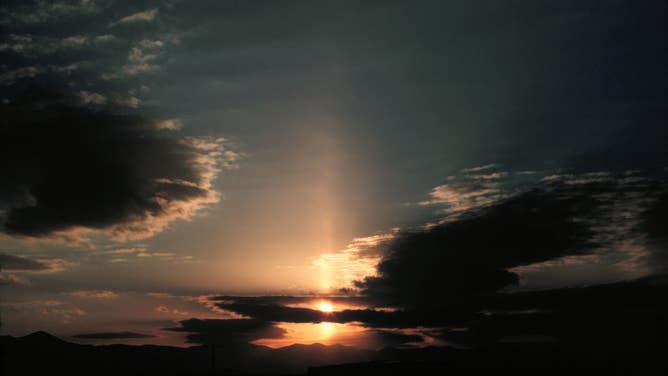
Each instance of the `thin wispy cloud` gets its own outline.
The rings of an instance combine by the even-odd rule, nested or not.
[[[150,22],[154,21],[158,13],[158,8],[154,8],[144,11],[135,13],[124,17],[114,22],[109,25],[111,27],[121,24],[128,24],[144,22]]]
[[[80,291],[75,291],[64,293],[67,295],[83,299],[113,299],[119,297],[119,293],[113,291],[105,290],[78,290]]]
[[[492,164],[488,164],[480,166],[473,167],[462,169],[462,172],[467,173],[475,173],[483,171],[486,171],[494,168],[499,167],[499,164],[491,163]]]
[[[135,339],[152,338],[156,336],[134,332],[124,331],[122,332],[99,332],[93,333],[77,334],[71,337],[82,339],[98,339],[105,340],[128,339]]]

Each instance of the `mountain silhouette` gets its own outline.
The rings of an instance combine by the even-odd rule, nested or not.
[[[314,344],[310,345],[297,344],[277,349],[250,344],[216,347],[214,369],[211,360],[211,346],[196,346],[185,348],[149,345],[136,346],[126,345],[110,345],[98,346],[70,343],[44,332],[37,332],[23,337],[1,336],[2,375],[53,375],[57,374],[78,375],[189,375],[212,374],[220,375],[259,374],[357,375],[380,374],[441,374],[456,370],[489,370],[502,368],[532,372],[555,373],[578,369],[606,369],[634,373],[651,370],[667,370],[663,357],[667,354],[666,347],[646,352],[572,351],[555,348],[553,344],[522,342],[499,344],[494,350],[484,349],[465,350],[448,347],[400,348],[387,348],[380,350],[363,350],[347,346]]]
[[[25,336],[17,338],[17,344],[24,345],[54,346],[66,345],[71,344],[63,340],[46,332],[42,331],[38,331]]]
[[[134,373],[164,375],[199,374],[208,374],[212,372],[211,351],[210,346],[195,346],[184,348],[150,345],[135,346],[118,344],[97,346],[77,344],[65,341],[48,333],[40,331],[22,337],[0,336],[0,343],[2,350],[2,375],[52,374],[56,372],[71,375],[117,375],[123,373]],[[286,374],[305,373],[310,366],[319,366],[342,363],[370,361],[376,359],[378,352],[339,345],[328,346],[320,344],[307,345],[297,344],[277,349],[246,343],[237,343],[233,345],[216,347],[216,374],[237,374],[242,373],[265,374]]]

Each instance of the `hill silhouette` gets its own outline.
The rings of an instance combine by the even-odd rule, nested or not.
[[[22,345],[50,346],[68,345],[69,343],[63,340],[44,331],[38,331],[16,339],[17,344]]]
[[[40,331],[22,337],[0,336],[0,344],[2,348],[2,369],[4,375],[46,375],[60,373],[71,375],[93,374],[98,375],[138,374],[172,375],[212,373],[211,348],[207,346],[195,346],[184,348],[150,345],[135,346],[118,344],[98,346],[77,344],[65,341],[48,333]],[[369,350],[363,350],[341,345],[328,346],[320,344],[305,345],[297,344],[277,349],[250,344],[236,344],[232,346],[216,346],[216,374],[242,374],[246,373],[259,374],[286,374],[305,373],[308,367],[332,364],[369,361],[377,358],[378,352]]]
[[[216,366],[212,369],[211,348],[207,346],[195,346],[188,348],[148,345],[110,345],[98,346],[70,343],[44,332],[36,332],[23,337],[0,336],[3,375],[114,375],[131,374],[154,375],[193,375],[214,374],[218,375],[261,374],[355,375],[380,374],[440,374],[455,370],[513,369],[517,372],[541,370],[544,374],[580,369],[613,369],[618,372],[637,372],[645,370],[666,370],[664,356],[668,353],[665,347],[651,351],[626,352],[618,351],[569,351],[555,347],[552,343],[523,342],[500,344],[492,350],[488,349],[463,350],[450,347],[402,348],[387,348],[380,350],[363,350],[341,345],[328,346],[320,344],[305,345],[298,344],[276,349],[251,344],[215,348]]]

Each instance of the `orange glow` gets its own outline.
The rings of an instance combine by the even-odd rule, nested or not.
[[[286,304],[284,306],[295,308],[306,308],[316,310],[323,312],[333,312],[351,309],[366,309],[371,308],[366,304],[333,297],[324,297],[315,298],[308,300]]]
[[[254,344],[266,346],[273,348],[278,348],[292,345],[296,343],[301,344],[311,344],[318,343],[326,345],[340,344],[362,348],[380,348],[378,342],[373,335],[368,329],[356,324],[343,324],[327,322],[319,323],[280,323],[278,326],[286,331],[285,335],[281,338],[268,338],[252,341]]]
[[[330,313],[334,311],[333,307],[331,303],[327,301],[322,301],[318,303],[318,310],[323,311],[321,312]]]
[[[367,328],[357,322],[345,323],[322,322],[318,323],[291,323],[281,322],[276,325],[285,331],[284,335],[279,338],[264,338],[252,341],[253,344],[275,348],[279,348],[296,344],[303,344],[308,345],[318,343],[325,345],[333,345],[337,344],[365,349],[380,349],[388,345],[380,335],[381,331],[401,334],[418,335],[422,337],[423,341],[403,344],[407,347],[419,347],[453,345],[432,336],[434,329],[421,327],[408,329],[382,329],[376,330]]]

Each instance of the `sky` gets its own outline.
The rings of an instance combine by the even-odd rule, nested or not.
[[[429,334],[429,326],[444,327],[432,317],[392,312],[464,311],[480,305],[482,294],[531,291],[625,282],[666,272],[667,132],[667,4],[661,1],[364,1],[7,1],[0,4],[0,266],[3,334],[21,335],[41,329],[71,338],[176,344],[200,343],[207,330],[239,333],[244,340],[280,346],[310,335],[322,343],[336,333],[345,344],[373,346],[393,340],[447,342],[447,336]],[[323,297],[334,303],[334,314],[320,308]],[[330,325],[309,334],[313,322]],[[347,331],[369,333],[363,340]]]

